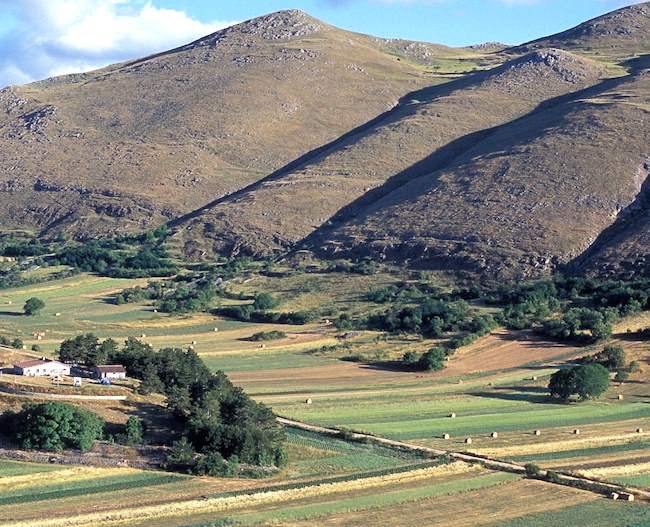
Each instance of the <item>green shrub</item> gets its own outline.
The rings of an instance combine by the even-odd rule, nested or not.
[[[48,450],[57,451],[74,448],[84,451],[88,450],[96,440],[101,438],[105,422],[97,415],[81,408],[57,402],[48,402],[39,404],[29,404],[17,413],[5,414],[4,420],[8,420],[11,424],[6,430],[23,448],[28,449]]]

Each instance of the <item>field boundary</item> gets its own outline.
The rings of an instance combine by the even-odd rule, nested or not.
[[[318,426],[282,417],[277,417],[277,421],[284,426],[330,435],[341,436],[348,435],[351,439],[365,441],[420,453],[426,455],[439,457],[444,456],[471,464],[479,464],[483,467],[497,471],[526,475],[526,467],[518,463],[490,458],[476,454],[436,449],[368,434]],[[646,501],[650,501],[650,491],[615,483],[595,479],[566,472],[556,472],[556,477],[551,480],[547,479],[550,471],[540,470],[536,478],[548,482],[592,492],[603,495],[618,494],[629,494]]]
[[[117,396],[87,395],[61,394],[38,392],[11,388],[0,383],[0,392],[13,396],[18,397],[63,400],[103,401],[124,401],[128,400],[128,396],[124,395]]]

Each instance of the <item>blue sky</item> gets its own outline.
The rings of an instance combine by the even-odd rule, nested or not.
[[[387,37],[399,37],[459,46],[488,41],[499,41],[515,44],[557,32],[616,8],[638,2],[619,0],[0,0],[0,86],[23,83],[49,76],[92,69],[180,45],[236,22],[281,9],[300,8],[325,21],[345,29]]]

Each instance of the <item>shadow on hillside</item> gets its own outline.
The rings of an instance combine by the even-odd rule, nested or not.
[[[21,312],[7,311],[0,311],[0,316],[7,316],[20,317],[25,316],[25,314]]]
[[[419,370],[415,367],[406,365],[399,361],[377,361],[370,363],[360,363],[359,366],[362,369],[369,369],[373,370],[391,372],[414,373],[430,373]]]

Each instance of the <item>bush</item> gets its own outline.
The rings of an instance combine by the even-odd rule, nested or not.
[[[525,465],[526,476],[533,478],[537,478],[540,477],[540,468],[537,464],[529,463]]]
[[[404,354],[402,358],[402,363],[407,366],[413,366],[417,364],[419,360],[419,359],[418,355],[414,352],[413,351],[409,351],[405,353]]]
[[[287,337],[287,334],[281,331],[273,330],[266,332],[259,332],[252,335],[248,340],[255,341],[262,341],[277,340],[282,339]]]
[[[124,430],[125,442],[126,444],[132,446],[142,444],[144,439],[144,425],[142,419],[136,416],[130,416],[127,421],[125,425],[125,432]]]
[[[273,309],[281,303],[269,293],[260,293],[255,296],[253,307],[254,311],[265,311]]]
[[[35,316],[45,307],[45,303],[41,299],[34,297],[28,299],[25,303],[23,308],[24,312],[27,316]]]
[[[22,448],[57,451],[75,448],[85,452],[93,445],[94,441],[101,438],[105,422],[97,415],[84,409],[58,402],[49,402],[38,404],[29,404],[16,414],[10,414],[7,418],[10,424],[8,428],[9,435],[18,442]]]
[[[210,452],[199,457],[192,472],[198,475],[204,475],[216,477],[231,477],[235,475],[237,471],[237,464],[234,460],[233,462],[227,461],[217,452]]]
[[[41,346],[37,344],[33,344],[31,348],[33,352],[41,352]]]
[[[438,371],[444,369],[444,363],[446,356],[446,351],[442,348],[433,348],[428,351],[422,355],[418,362],[418,366],[420,370],[427,371]]]
[[[600,364],[611,371],[616,371],[625,368],[626,364],[626,354],[624,350],[621,346],[606,346],[602,351],[586,359],[584,362],[589,363],[596,363]]]
[[[19,338],[15,338],[11,343],[11,346],[16,349],[23,349],[24,345],[23,341]]]

